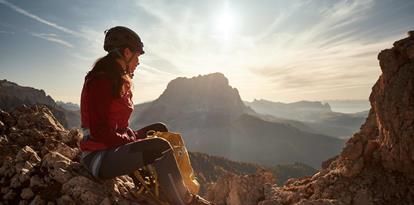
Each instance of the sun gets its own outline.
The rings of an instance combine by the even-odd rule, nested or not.
[[[217,18],[216,23],[216,29],[219,36],[224,39],[227,40],[229,39],[235,28],[236,22],[234,14],[232,12],[229,7],[228,2],[225,2],[224,7],[222,11]]]

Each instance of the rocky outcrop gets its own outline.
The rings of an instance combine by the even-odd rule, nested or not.
[[[270,167],[264,166],[258,164],[250,163],[246,163],[234,161],[221,157],[213,156],[202,153],[196,152],[190,152],[189,155],[191,160],[191,164],[196,173],[196,177],[201,185],[200,188],[200,194],[203,195],[206,193],[206,189],[212,184],[216,182],[219,178],[223,176],[227,176],[248,175],[257,174],[258,169],[262,174],[262,170],[266,170],[272,173],[275,179],[279,182],[284,182],[290,178],[294,178],[312,175],[318,171],[307,165],[299,163],[280,165]]]
[[[223,176],[214,184],[208,188],[206,196],[209,200],[214,201],[218,205],[240,204],[247,205],[255,205],[264,199],[264,190],[269,184],[273,184],[274,182],[273,176],[271,172],[260,170],[256,174],[248,175],[241,175],[227,174]]]
[[[269,184],[263,191],[264,198],[258,205],[285,205],[289,204],[306,205],[356,204],[355,205],[414,204],[414,62],[414,32],[410,32],[409,37],[396,42],[393,48],[384,50],[378,55],[382,74],[373,87],[370,99],[372,108],[366,121],[361,130],[348,140],[341,154],[323,163],[323,169],[311,177],[289,180],[281,187]],[[228,194],[218,199],[213,197],[214,201],[220,202],[231,196]],[[244,186],[246,182],[242,182],[236,186]],[[244,204],[238,202],[226,204]],[[225,193],[231,193],[231,189]]]
[[[60,124],[46,106],[35,106],[31,107],[21,107],[10,113],[0,111],[0,192],[1,204],[114,204],[136,204],[131,193],[134,189],[132,179],[126,175],[110,180],[98,180],[92,177],[79,162],[79,151],[77,143],[81,137],[81,133],[77,129],[67,130]]]

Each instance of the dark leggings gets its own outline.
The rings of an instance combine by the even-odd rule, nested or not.
[[[105,151],[100,164],[99,175],[100,178],[112,178],[117,176],[129,174],[141,167],[149,164],[153,164],[158,173],[158,180],[171,204],[185,204],[184,201],[189,198],[189,192],[183,182],[182,177],[175,159],[171,146],[168,141],[161,138],[148,138],[139,141],[130,143]],[[143,135],[138,138],[144,138],[148,130],[161,131],[169,131],[163,123],[156,123],[145,127],[137,131],[138,135]]]

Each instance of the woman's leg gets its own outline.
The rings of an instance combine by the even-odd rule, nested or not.
[[[161,138],[150,138],[126,144],[120,146],[106,151],[101,161],[101,163],[98,176],[101,178],[110,178],[131,173],[139,168],[152,163],[158,158],[162,156],[164,152],[170,150],[171,148],[170,144],[165,140]]]
[[[99,175],[100,178],[112,178],[121,175],[129,174],[141,167],[150,164],[154,165],[158,174],[158,179],[164,193],[167,197],[171,204],[184,205],[188,202],[191,197],[191,195],[184,183],[171,147],[168,141],[161,138],[149,138],[137,142],[129,143],[107,151],[102,159]]]

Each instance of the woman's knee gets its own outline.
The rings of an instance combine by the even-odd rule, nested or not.
[[[161,122],[158,122],[153,124],[154,130],[163,132],[167,132],[168,130],[167,126],[165,126],[167,125]]]

